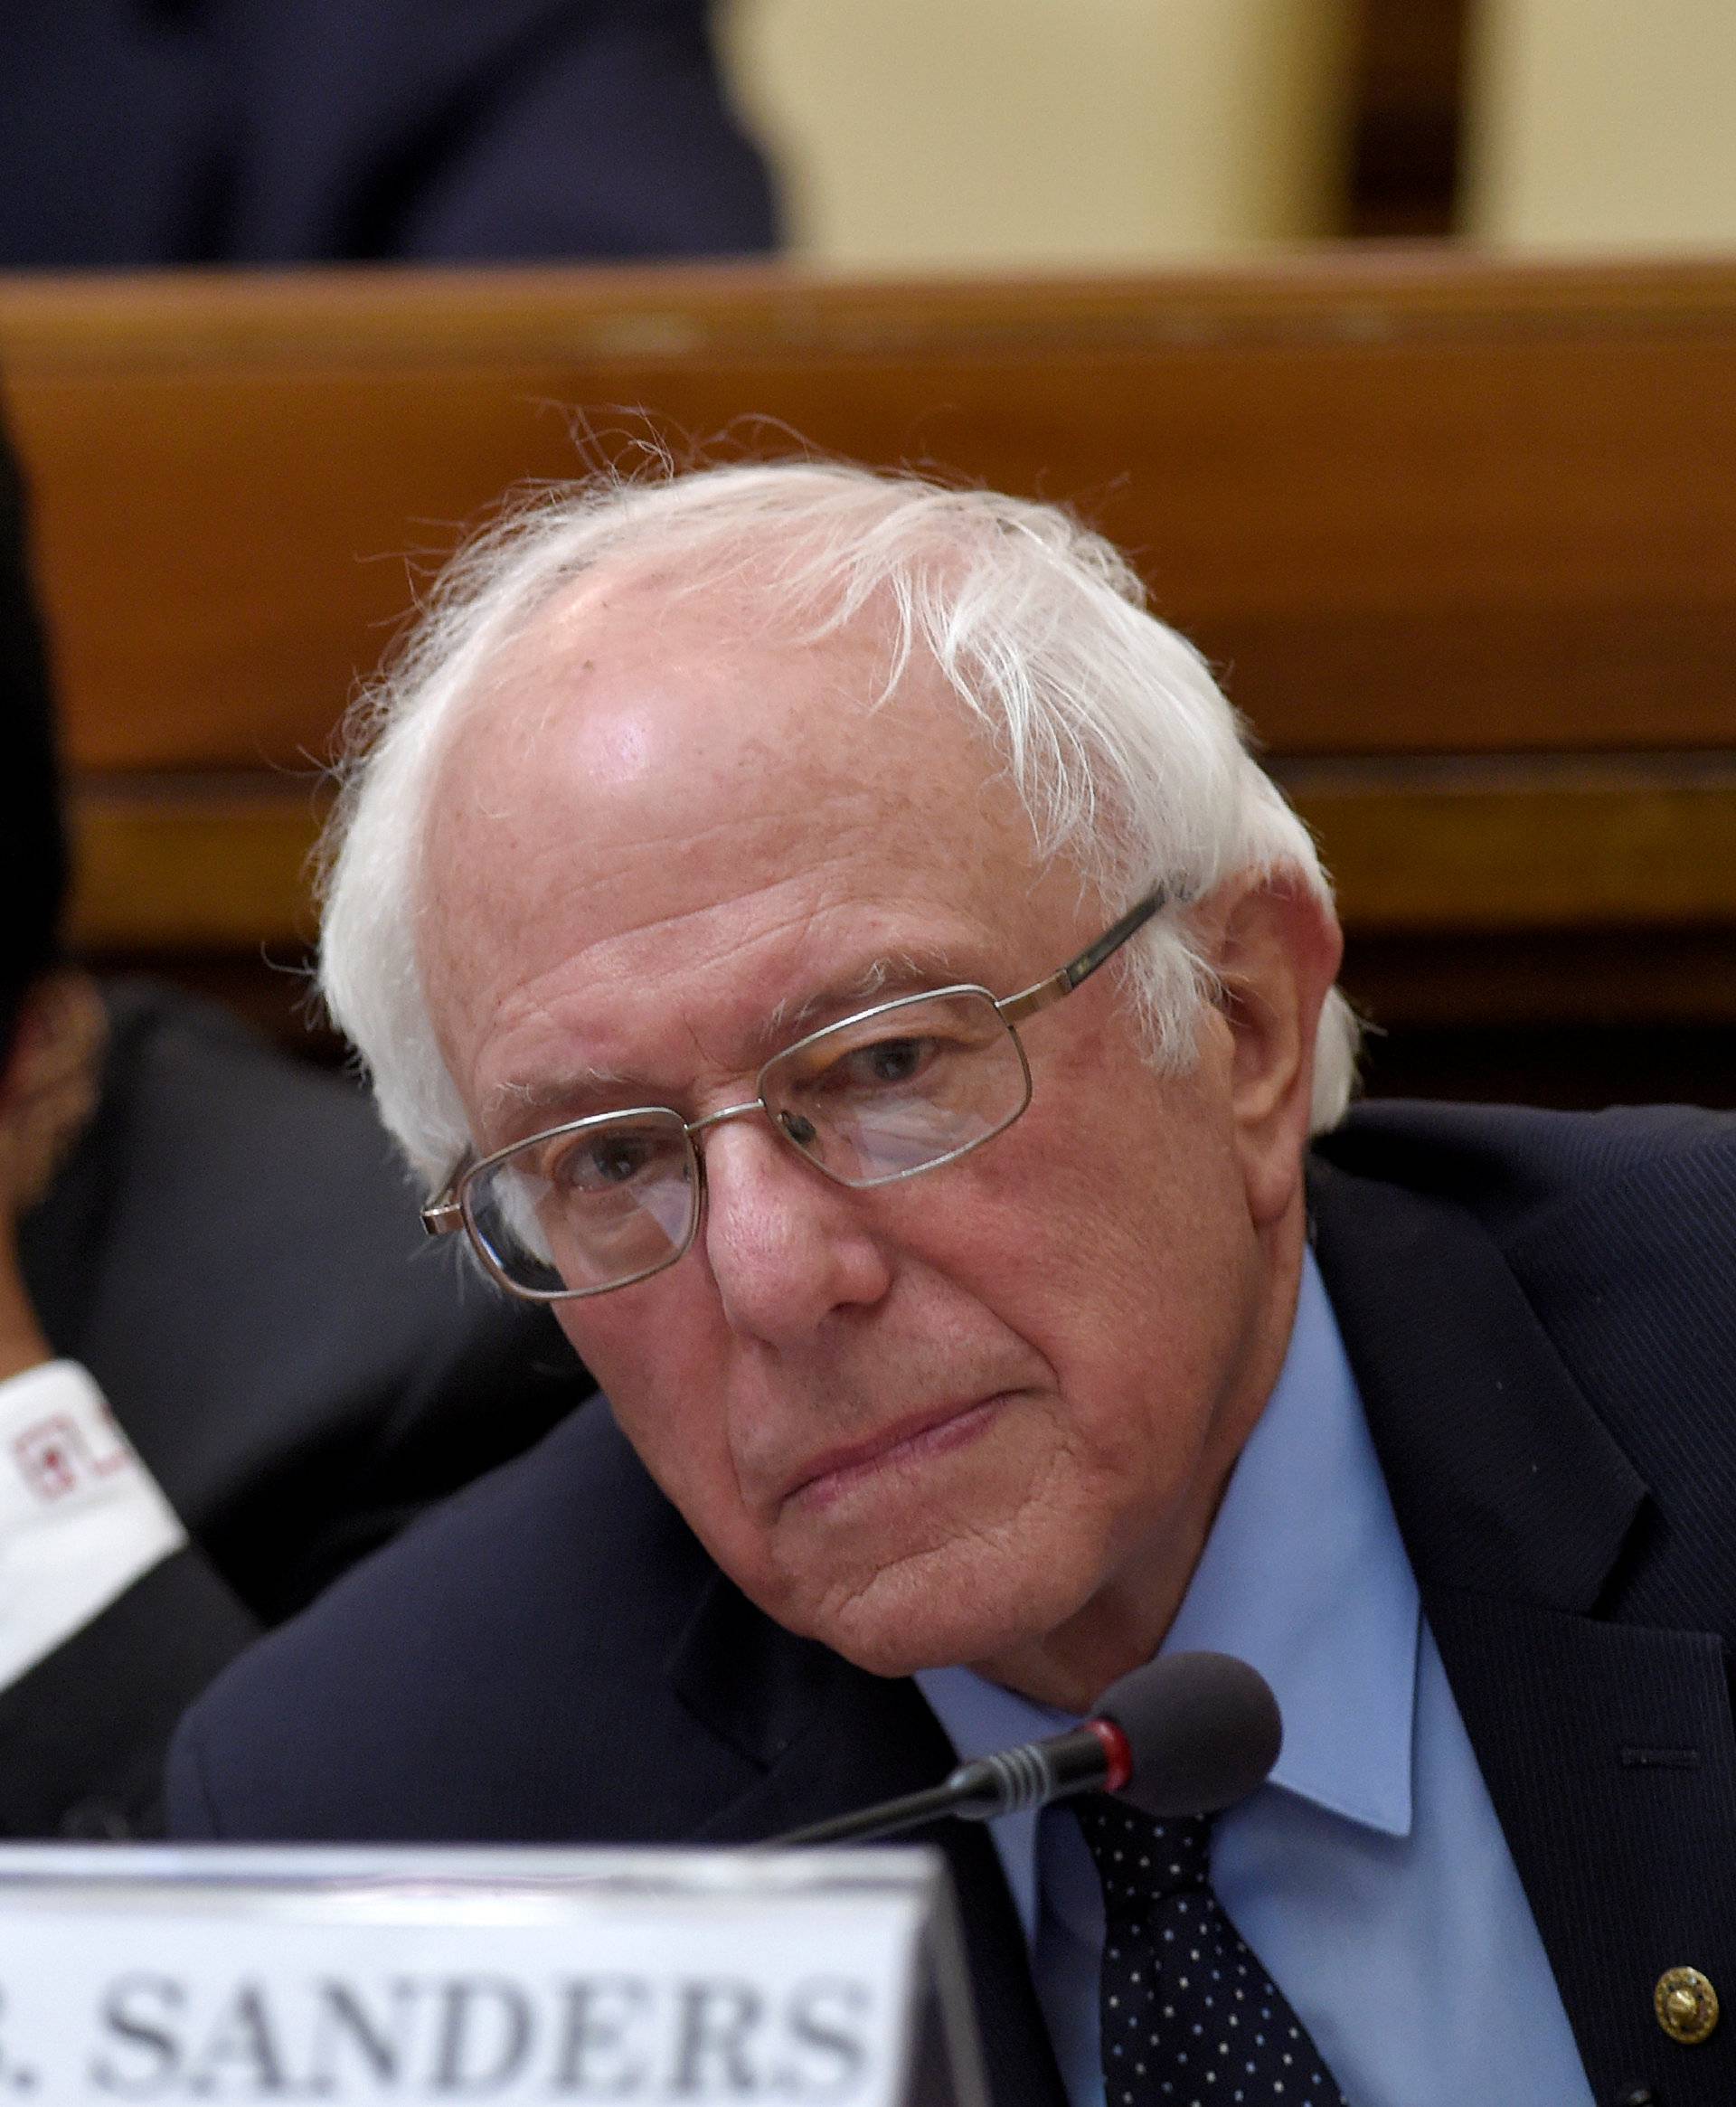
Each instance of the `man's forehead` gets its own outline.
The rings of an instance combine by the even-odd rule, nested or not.
[[[828,819],[895,826],[918,802],[943,801],[956,824],[958,854],[1001,853],[1000,829],[1030,830],[983,726],[926,655],[913,654],[888,694],[892,647],[882,619],[872,611],[822,635],[778,615],[775,603],[715,588],[683,589],[669,580],[606,572],[569,588],[504,652],[479,694],[465,709],[437,778],[429,811],[430,829],[487,834],[505,850],[556,801],[601,843],[618,827],[636,844],[684,845],[719,829],[826,808]]]
[[[986,741],[930,664],[916,667],[881,707],[885,663],[878,637],[843,635],[815,641],[712,625],[696,597],[663,609],[656,596],[593,592],[587,600],[552,610],[542,641],[527,635],[455,742],[437,789],[423,941],[430,1001],[472,1051],[517,991],[637,978],[694,987],[708,1008],[720,979],[764,980],[768,1004],[788,1002],[788,1025],[802,1023],[814,988],[822,1009],[833,1004],[832,966],[881,986],[903,955],[957,906],[980,926],[985,899],[1009,930],[1023,920],[1014,897],[1039,869],[1030,827]],[[781,931],[798,927],[824,902],[819,924],[855,949],[847,964],[821,936],[789,951],[792,978],[783,974]],[[889,950],[847,911],[854,902],[893,906],[898,931]]]
[[[581,581],[553,602],[504,651],[460,717],[453,744],[458,769],[446,770],[436,800],[452,798],[482,763],[494,774],[534,775],[552,766],[562,768],[595,798],[647,790],[671,799],[695,789],[720,802],[741,777],[797,775],[844,755],[856,781],[895,771],[907,742],[930,744],[938,732],[976,748],[979,773],[993,773],[993,761],[931,663],[914,661],[900,685],[896,707],[880,708],[891,655],[879,621],[867,617],[817,637],[714,589],[683,591],[650,577]]]

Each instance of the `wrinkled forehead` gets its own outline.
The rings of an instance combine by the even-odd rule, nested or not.
[[[847,784],[892,814],[907,808],[910,789],[944,779],[951,794],[964,793],[986,828],[1030,829],[994,741],[978,717],[920,647],[901,665],[891,611],[873,603],[835,627],[783,605],[768,581],[748,571],[698,585],[647,562],[611,562],[583,577],[552,599],[499,656],[453,721],[427,812],[431,833],[462,825],[510,832],[514,813],[534,813],[552,786],[605,829],[617,817],[640,822],[648,807],[664,815],[668,829],[709,827],[729,813]]]
[[[430,992],[461,968],[471,984],[492,959],[507,956],[525,966],[609,935],[690,917],[712,902],[766,889],[825,866],[834,893],[883,891],[898,872],[926,869],[975,890],[986,867],[1024,869],[1035,857],[1031,828],[988,736],[929,659],[914,657],[888,693],[891,635],[873,612],[826,634],[777,617],[754,591],[686,591],[655,573],[604,573],[585,579],[554,600],[503,655],[455,728],[436,770],[424,831],[423,956]]]

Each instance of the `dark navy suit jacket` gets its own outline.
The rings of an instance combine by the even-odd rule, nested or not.
[[[124,268],[356,260],[539,260],[728,254],[766,250],[775,239],[774,209],[766,168],[726,102],[709,40],[705,0],[8,0],[0,10],[0,269]]]
[[[1651,2003],[1659,1974],[1688,1962],[1736,1995],[1736,1754],[1730,1674],[1736,1600],[1736,1120],[1683,1110],[1586,1116],[1415,1106],[1369,1106],[1316,1149],[1311,1182],[1316,1242],[1436,1639],[1532,1905],[1599,2102],[1646,2087],[1664,2107],[1736,2101],[1736,2025],[1685,2047],[1661,2033]],[[190,1715],[172,1763],[172,1809],[180,1834],[236,1838],[743,1841],[935,1781],[952,1753],[912,1684],[875,1679],[770,1624],[716,1572],[600,1409],[577,1415],[534,1451],[459,1498],[237,1665]],[[960,1890],[996,2100],[1061,2107],[1061,2084],[1031,1987],[1021,1937],[990,1839],[965,1824],[940,1834]]]

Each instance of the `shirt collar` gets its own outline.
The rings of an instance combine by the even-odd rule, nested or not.
[[[1297,1314],[1281,1375],[1231,1474],[1205,1547],[1162,1651],[1214,1649],[1250,1661],[1271,1684],[1284,1721],[1284,1747],[1265,1790],[1288,1790],[1340,1817],[1395,1837],[1410,1833],[1416,1667],[1420,1630],[1420,1602],[1326,1289],[1311,1253],[1306,1254]],[[965,1760],[1065,1728],[1071,1718],[998,1687],[964,1668],[919,1671],[916,1681]],[[1027,1932],[1035,1923],[1036,1817],[1029,1814],[1000,1819],[994,1829]]]
[[[1210,1648],[1237,1655],[1259,1669],[1275,1691],[1284,1723],[1284,1745],[1269,1781],[1336,1814],[1393,1836],[1408,1835],[1411,1820],[1411,1756],[1420,1602],[1330,1303],[1311,1253],[1307,1256],[1289,1349],[1278,1384],[1231,1475],[1210,1535],[1163,1650]]]

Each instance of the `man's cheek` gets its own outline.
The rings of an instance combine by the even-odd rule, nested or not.
[[[761,1519],[748,1512],[730,1443],[717,1373],[657,1382],[653,1370],[624,1364],[618,1396],[603,1379],[620,1429],[649,1474],[721,1565],[739,1579],[741,1568],[763,1558]]]
[[[557,1318],[571,1346],[610,1401],[625,1430],[629,1417],[637,1425],[654,1425],[660,1413],[659,1401],[677,1401],[694,1385],[682,1383],[675,1326],[655,1299],[637,1300],[637,1290],[629,1289],[611,1296],[554,1305]]]

